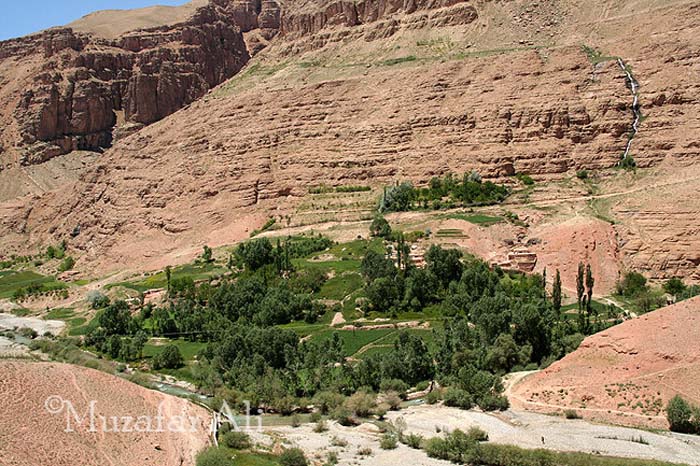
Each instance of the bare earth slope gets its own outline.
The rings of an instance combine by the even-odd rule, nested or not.
[[[286,212],[313,184],[379,184],[407,178],[422,183],[435,174],[476,169],[486,176],[499,178],[525,171],[540,179],[557,178],[578,169],[598,170],[613,167],[623,153],[632,119],[630,91],[617,61],[590,59],[582,49],[582,43],[598,49],[605,55],[622,56],[639,82],[644,120],[633,145],[633,156],[642,167],[656,166],[665,159],[688,165],[700,156],[700,145],[691,139],[700,124],[697,98],[700,6],[690,1],[616,1],[488,2],[441,1],[439,2],[283,2],[278,35],[243,71],[199,101],[140,132],[117,142],[80,181],[43,197],[0,206],[0,230],[9,250],[25,248],[81,231],[71,244],[84,254],[84,263],[99,261],[114,268],[208,242],[213,245],[240,239],[268,215]],[[699,265],[689,255],[699,243],[696,237],[675,252],[674,273],[691,276]],[[665,262],[652,242],[644,253],[658,264]]]
[[[64,466],[93,466],[98,464],[120,466],[177,466],[194,465],[194,455],[208,444],[209,417],[206,411],[183,400],[143,388],[102,372],[75,366],[55,363],[35,363],[4,360],[0,364],[0,463],[9,466],[32,466],[41,465]],[[46,410],[45,401],[49,396],[58,396],[71,402],[80,417],[87,415],[90,400],[96,400],[95,416],[157,416],[159,406],[162,402],[162,415],[170,419],[174,416],[181,415],[200,418],[196,432],[170,433],[103,432],[99,427],[95,433],[89,432],[89,419],[80,427],[73,421],[73,432],[66,432],[66,411],[52,415]]]
[[[548,413],[570,408],[587,418],[604,420],[627,425],[640,425],[668,428],[663,410],[669,399],[678,394],[694,404],[700,404],[700,298],[694,298],[639,317],[587,338],[578,349],[545,370],[527,377],[511,390],[511,401],[515,407]]]

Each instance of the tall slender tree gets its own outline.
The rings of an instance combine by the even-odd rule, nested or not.
[[[585,281],[587,297],[586,306],[586,322],[587,330],[590,326],[590,320],[592,312],[592,301],[593,289],[595,282],[590,264],[587,264],[585,274],[586,274]]]
[[[579,263],[578,267],[576,283],[577,293],[577,298],[578,308],[580,312],[582,309],[582,299],[585,292],[584,281],[584,263]]]
[[[562,297],[561,278],[559,269],[557,269],[553,285],[552,296],[552,300],[554,308],[557,313],[560,313],[561,309]]]

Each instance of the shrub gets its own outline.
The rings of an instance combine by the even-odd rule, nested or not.
[[[370,394],[358,392],[353,395],[345,402],[345,406],[350,412],[359,417],[368,417],[376,407],[376,401],[374,396]]]
[[[399,409],[402,401],[401,397],[395,392],[388,392],[384,397],[384,401],[387,405],[389,410],[395,411]]]
[[[401,438],[402,443],[403,443],[411,448],[416,449],[420,449],[424,438],[420,435],[411,433],[406,435],[402,435]]]
[[[433,405],[439,402],[442,398],[442,392],[439,390],[434,390],[432,391],[426,395],[425,400],[428,404]]]
[[[374,218],[370,226],[370,232],[371,236],[379,237],[384,238],[388,238],[392,235],[392,230],[389,224],[384,217],[379,214],[377,214]]]
[[[580,419],[580,417],[576,410],[570,409],[568,409],[564,411],[564,415],[566,419],[570,419],[571,420],[576,419]]]
[[[328,452],[326,458],[326,462],[325,460],[324,466],[334,466],[338,464],[339,460],[338,454],[335,452]]]
[[[452,387],[448,387],[445,391],[443,397],[445,406],[458,407],[465,410],[471,409],[474,405],[474,401],[471,395],[466,391],[458,388]]]
[[[320,421],[321,419],[322,421],[322,415],[318,412],[312,412],[310,416],[310,421],[315,423]]]
[[[70,256],[66,256],[60,264],[58,268],[59,273],[60,272],[65,272],[72,269],[75,265],[75,260]]]
[[[517,179],[527,186],[531,186],[535,183],[531,176],[530,176],[526,174],[517,174],[516,177]]]
[[[331,417],[337,421],[340,425],[345,426],[352,426],[356,424],[355,420],[351,411],[347,407],[343,406],[338,406],[332,413]]]
[[[668,403],[666,410],[667,417],[671,430],[677,432],[683,432],[687,433],[691,431],[691,422],[692,410],[689,404],[682,398],[678,395],[675,395]]]
[[[196,460],[196,466],[229,466],[232,462],[231,458],[224,451],[214,447],[210,447],[197,455]]]
[[[481,429],[477,427],[471,427],[467,433],[467,436],[471,439],[477,442],[485,442],[489,440],[488,433]]]
[[[307,460],[302,450],[296,448],[284,450],[280,458],[280,464],[283,466],[307,466],[308,464]]]
[[[326,392],[320,392],[315,395],[313,399],[314,406],[320,411],[321,414],[327,414],[343,404],[345,398],[341,394],[332,392],[324,391]]]
[[[313,429],[314,433],[321,433],[325,432],[329,430],[327,425],[325,421],[323,420],[319,420],[315,425]]]
[[[298,414],[294,414],[292,417],[291,422],[292,427],[296,428],[301,426],[301,419],[299,415]]]
[[[589,173],[587,170],[583,169],[584,170],[578,170],[576,173],[577,178],[581,179],[582,180],[588,179],[589,175]]]
[[[246,433],[239,431],[229,431],[222,436],[222,442],[226,447],[238,450],[242,450],[247,449],[251,447],[251,443],[250,438]]]
[[[373,450],[371,448],[367,447],[363,447],[363,448],[358,449],[357,454],[360,456],[370,456],[373,454]]]
[[[380,391],[386,393],[392,392],[396,392],[399,396],[404,397],[409,388],[408,384],[402,380],[398,379],[386,379],[381,381],[380,386]]]
[[[508,398],[502,395],[487,394],[478,399],[478,404],[481,409],[485,411],[503,411],[509,408],[509,403]]]
[[[380,448],[384,450],[391,450],[397,448],[397,439],[395,435],[390,433],[385,433],[382,437],[380,441]]]
[[[348,441],[344,439],[334,436],[331,440],[331,446],[340,447],[347,447],[348,445]]]

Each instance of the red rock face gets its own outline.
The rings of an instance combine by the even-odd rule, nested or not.
[[[2,106],[11,110],[2,115],[5,128],[0,137],[3,146],[12,149],[0,154],[3,166],[40,163],[53,157],[78,149],[97,150],[111,146],[118,113],[123,112],[125,122],[147,125],[176,111],[205,94],[208,90],[237,73],[250,58],[242,36],[242,29],[257,27],[257,21],[243,22],[243,28],[237,22],[238,14],[226,8],[230,2],[220,0],[199,9],[189,20],[183,23],[129,33],[114,40],[107,40],[75,32],[69,28],[54,29],[28,37],[0,43],[0,74],[4,81],[20,81],[17,92],[4,92]],[[275,25],[267,12],[263,22]],[[22,63],[32,63],[28,69],[16,69]]]

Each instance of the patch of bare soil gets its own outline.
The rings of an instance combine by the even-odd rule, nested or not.
[[[193,465],[195,454],[207,445],[210,419],[206,411],[184,400],[149,390],[108,374],[87,368],[55,363],[37,363],[2,360],[0,364],[0,454],[3,464],[18,466],[50,465],[55,466],[93,466],[98,464],[117,466],[178,466]],[[114,432],[112,421],[107,425],[112,431],[103,430],[99,416],[130,416],[135,419],[141,416],[152,416],[155,420],[159,410],[165,419],[161,432],[136,432],[135,424],[131,425],[132,432],[126,432],[125,423],[119,422],[119,432]],[[67,432],[67,409],[52,415],[47,411],[46,400],[52,396],[70,401],[83,422],[73,421],[72,426],[73,432]],[[167,427],[167,420],[174,420],[176,415],[200,418],[187,426],[195,425],[195,432],[173,433]],[[95,400],[96,429],[92,433],[88,414],[90,403]]]
[[[664,410],[669,399],[678,394],[694,404],[700,404],[700,298],[694,298],[642,316],[587,338],[577,350],[543,371],[527,377],[512,388],[510,398],[513,406],[540,412],[560,412],[566,409],[575,409],[582,417],[628,425],[668,428]]]

